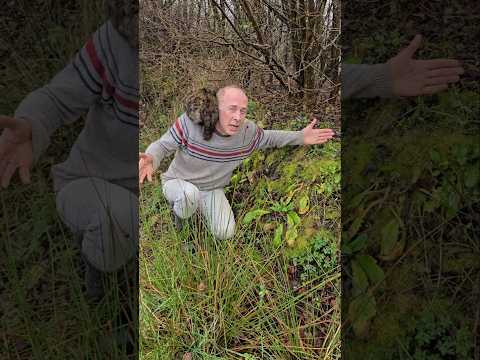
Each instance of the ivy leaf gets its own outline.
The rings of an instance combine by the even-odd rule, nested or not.
[[[248,224],[266,214],[270,213],[270,211],[261,209],[258,209],[251,211],[246,214],[243,219],[243,224]]]

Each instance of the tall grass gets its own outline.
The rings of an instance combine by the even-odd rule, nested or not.
[[[303,323],[297,307],[310,307],[312,312],[320,315],[320,310],[308,301],[327,284],[336,284],[339,277],[338,272],[318,275],[318,284],[299,295],[288,285],[287,262],[280,250],[275,250],[271,245],[271,238],[261,233],[252,233],[245,229],[240,228],[233,239],[220,241],[214,239],[200,220],[193,221],[180,234],[174,229],[166,202],[159,197],[158,184],[144,188],[141,200],[141,217],[144,221],[141,232],[140,291],[141,354],[144,359],[170,359],[179,358],[179,354],[190,352],[199,359],[235,359],[248,358],[247,354],[265,359],[303,359],[320,358],[318,354],[323,354],[323,358],[333,358],[339,339],[338,318],[328,327],[328,335],[321,345],[306,345],[300,336],[301,328],[313,328],[316,322],[322,322],[322,317],[310,319],[310,323]],[[196,252],[189,251],[184,243],[191,243]]]

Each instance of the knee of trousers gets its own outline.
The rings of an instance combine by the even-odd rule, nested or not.
[[[173,209],[177,216],[183,219],[186,219],[192,216],[198,208],[200,199],[200,192],[197,187],[189,183],[183,182],[178,187],[175,191],[176,193],[173,198]]]
[[[231,219],[229,221],[221,222],[214,225],[212,229],[212,234],[213,232],[214,237],[220,240],[227,240],[233,238],[233,237],[235,233],[235,221]]]
[[[74,234],[81,234],[80,243],[81,252],[92,265],[101,271],[110,272],[117,270],[135,256],[138,250],[138,199],[127,190],[117,187],[112,189],[111,184],[82,179],[67,185],[57,196],[57,208],[62,219]]]

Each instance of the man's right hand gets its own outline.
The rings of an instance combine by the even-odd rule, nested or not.
[[[147,154],[143,153],[139,153],[139,183],[142,184],[145,178],[145,176],[150,183],[152,181],[153,167],[153,159],[152,155]]]
[[[30,124],[24,119],[18,119],[0,115],[0,129],[4,129],[0,136],[0,175],[1,187],[6,188],[9,184],[11,179],[16,170],[18,169],[21,181],[25,184],[30,182],[30,168],[33,162],[32,137],[32,129]]]

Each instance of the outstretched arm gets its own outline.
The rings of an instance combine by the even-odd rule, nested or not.
[[[433,94],[447,89],[449,84],[459,81],[459,77],[464,71],[459,61],[452,59],[417,60],[412,57],[420,47],[422,40],[421,35],[417,35],[406,48],[402,49],[397,55],[384,64],[365,65],[365,64],[356,65],[342,64],[342,98],[357,97],[379,97],[416,96]]]
[[[159,139],[148,146],[145,153],[139,153],[139,182],[142,183],[146,177],[148,181],[152,181],[152,174],[159,166],[161,161],[166,157],[178,149],[182,143],[181,140],[183,136],[183,131],[181,127],[181,122],[179,117],[173,126],[171,126],[167,132]]]
[[[318,121],[314,118],[311,123],[301,131],[292,131],[270,130],[262,130],[263,134],[260,139],[258,147],[260,149],[275,147],[281,147],[289,145],[312,145],[324,143],[332,138],[335,134],[332,129],[315,129],[314,127]]]

